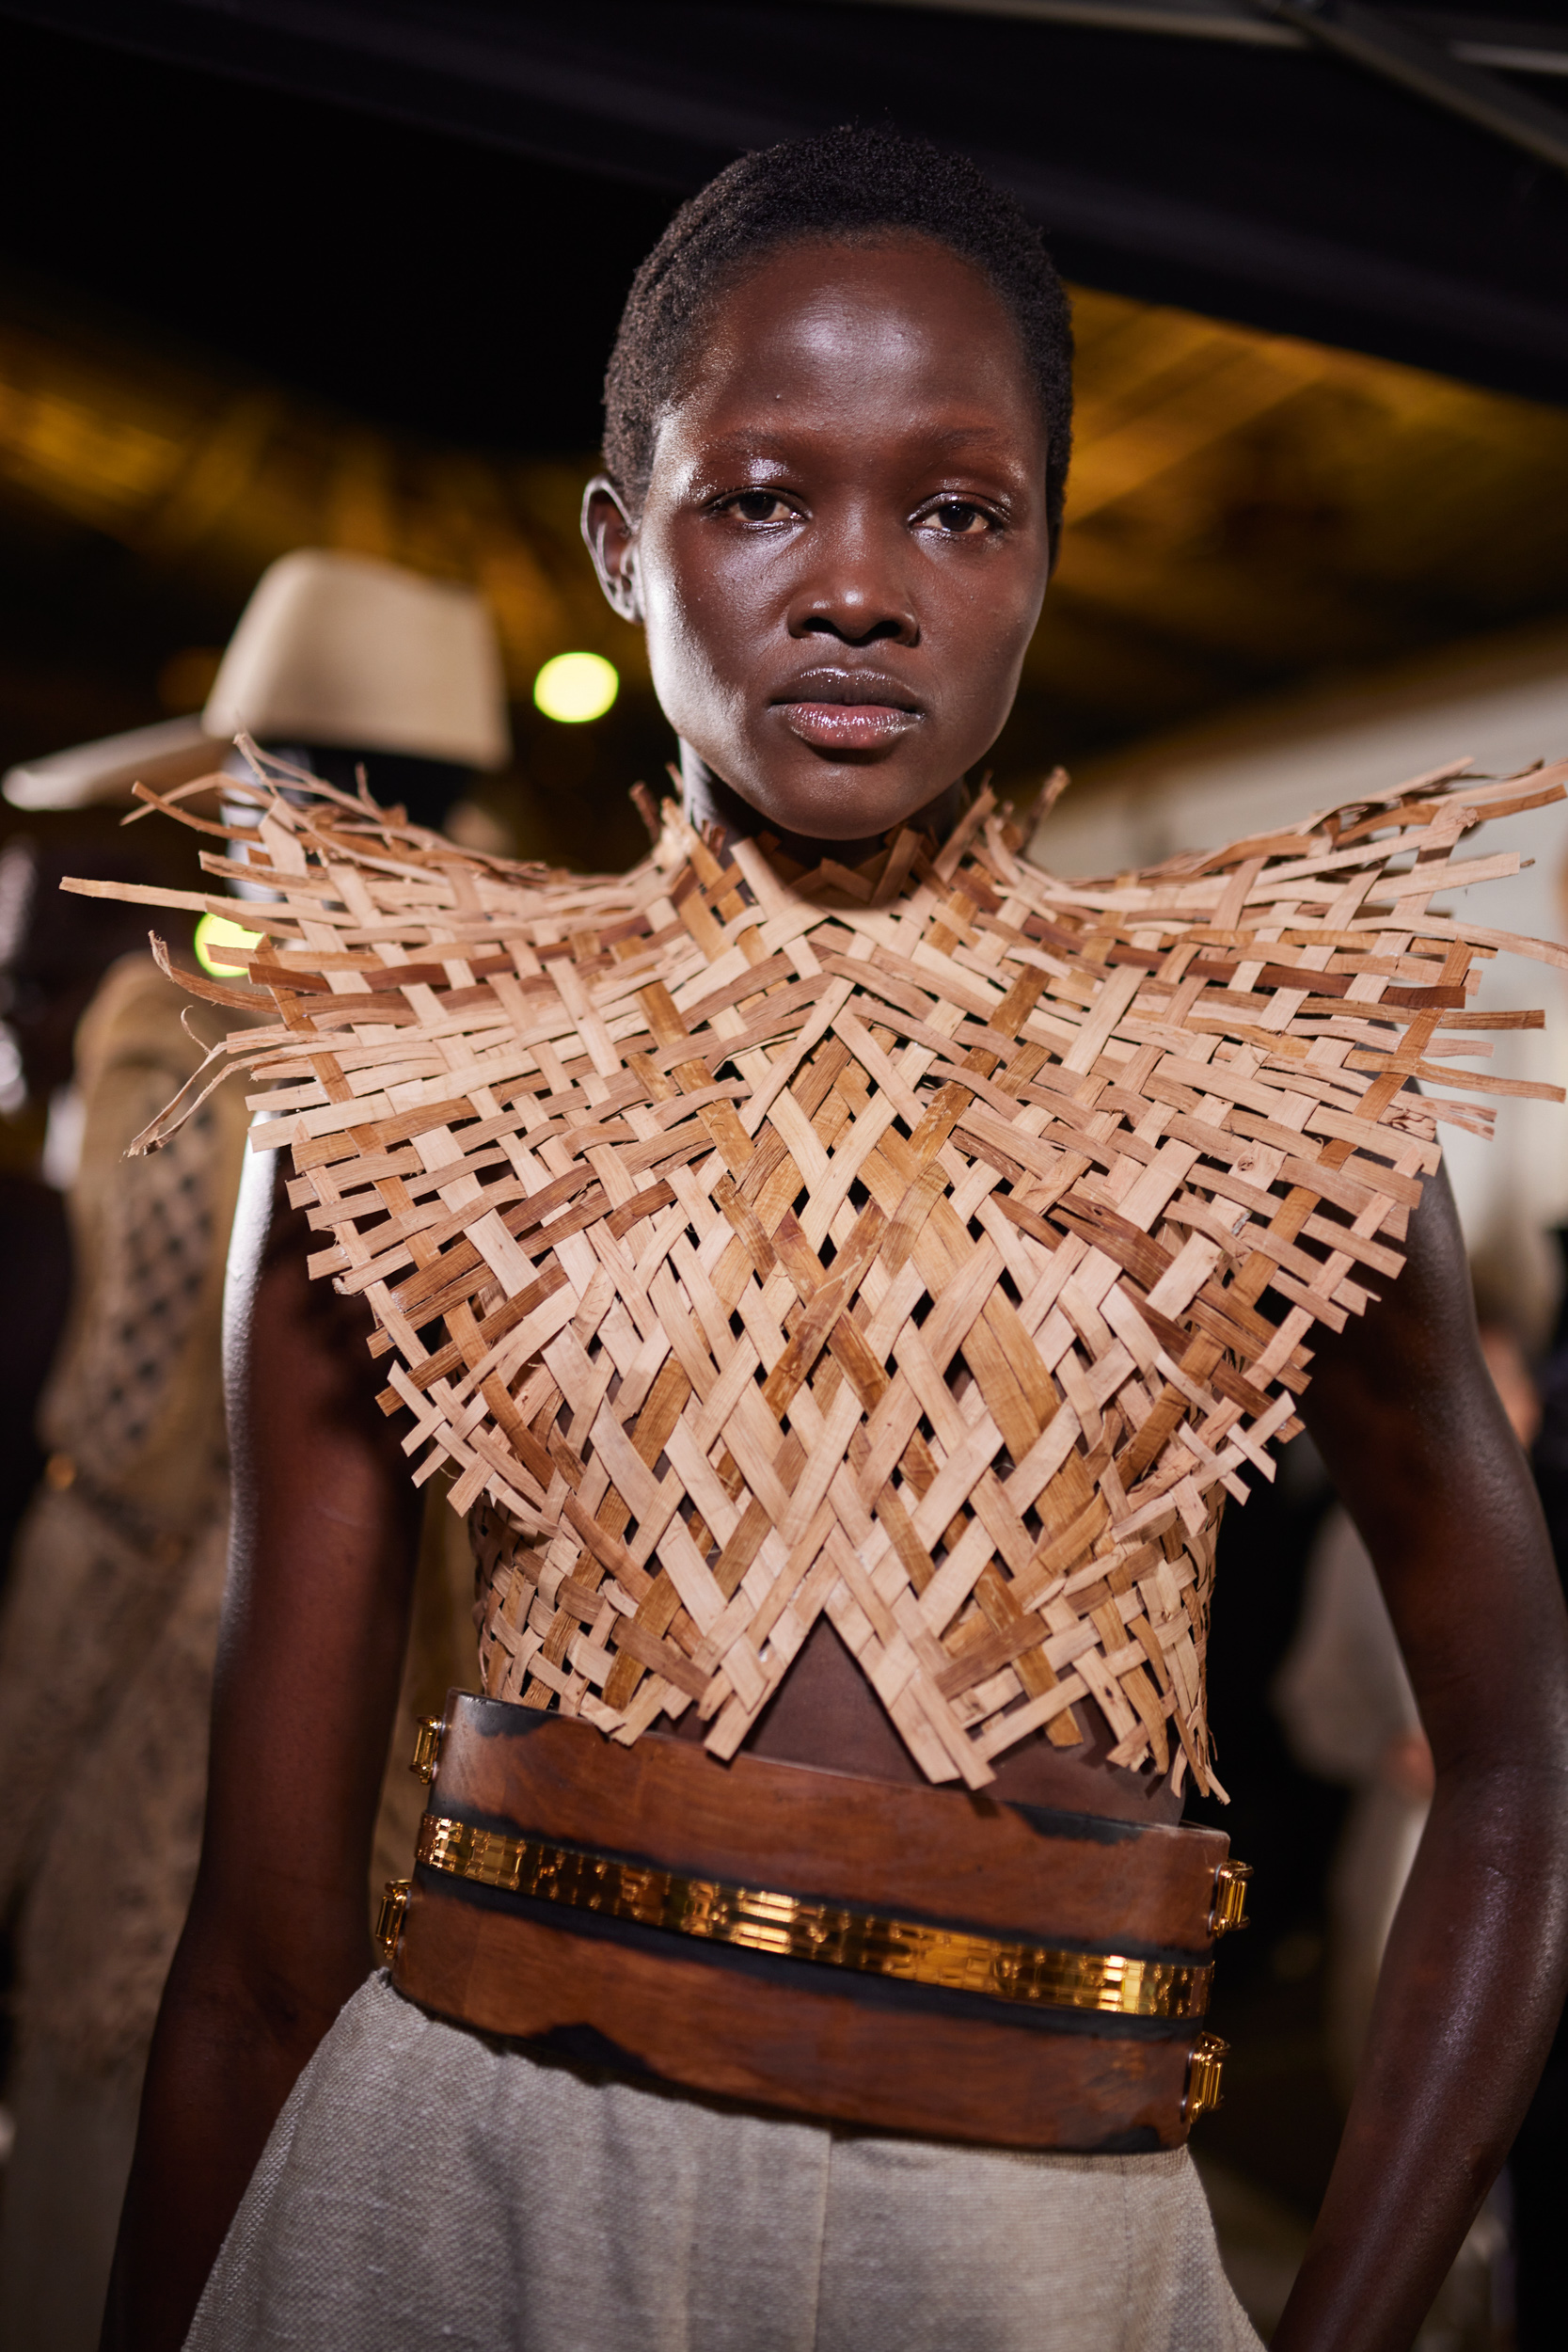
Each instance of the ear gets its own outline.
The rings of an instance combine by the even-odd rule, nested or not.
[[[581,514],[581,529],[602,589],[612,609],[627,622],[641,622],[642,614],[638,561],[638,532],[622,496],[607,476],[599,473],[589,482],[584,494]]]

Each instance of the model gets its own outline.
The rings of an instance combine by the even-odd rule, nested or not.
[[[1214,1941],[1243,1888],[1222,1836],[1179,1825],[1184,1782],[1213,1785],[1203,1680],[1216,1520],[1244,1465],[1305,1419],[1378,1562],[1437,1764],[1433,1818],[1393,1934],[1367,2061],[1323,2217],[1275,2344],[1386,2352],[1408,2342],[1510,2138],[1561,1998],[1568,1627],[1528,1475],[1481,1364],[1434,1122],[1457,1115],[1450,1055],[1482,1044],[1468,986],[1498,939],[1433,898],[1511,863],[1463,864],[1460,838],[1481,818],[1561,793],[1555,771],[1493,786],[1432,777],[1293,829],[1100,886],[1064,885],[1023,858],[1023,826],[966,784],[1006,720],[1057,547],[1069,443],[1067,305],[1034,231],[967,165],[888,135],[844,132],[743,159],[679,215],[634,286],[607,385],[606,471],[588,490],[584,528],[610,601],[642,628],[685,781],[647,863],[619,881],[577,881],[475,857],[261,762],[243,826],[185,787],[171,796],[277,895],[240,1003],[270,1009],[206,1074],[247,1064],[258,1121],[230,1271],[235,1521],[203,1862],[150,2066],[108,2339],[139,2347],[419,2344],[716,2347],[1248,2345],[1183,2144],[1219,2060],[1202,2027]],[[420,1740],[431,1792],[411,1883],[387,1903],[388,1974],[366,1978],[359,1887],[400,1661],[419,1478],[445,1474],[476,1538],[481,1684]]]

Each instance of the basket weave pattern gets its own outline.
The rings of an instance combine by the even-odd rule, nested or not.
[[[1451,1098],[1451,1057],[1489,1051],[1476,1032],[1540,1021],[1465,1009],[1482,960],[1503,946],[1567,959],[1433,909],[1434,893],[1515,870],[1516,855],[1459,860],[1460,836],[1480,820],[1562,797],[1564,768],[1492,785],[1430,778],[1281,833],[1100,884],[1065,884],[1021,858],[1022,832],[984,791],[943,846],[905,831],[867,865],[801,873],[753,842],[709,843],[668,803],[655,853],[626,878],[579,880],[465,852],[346,797],[259,769],[247,828],[161,806],[248,844],[246,865],[214,851],[208,868],[273,887],[246,990],[197,981],[197,993],[277,1015],[227,1041],[256,1087],[257,1144],[292,1149],[292,1199],[322,1238],[310,1270],[368,1299],[417,1479],[448,1470],[481,1560],[483,1684],[492,1695],[579,1714],[623,1742],[694,1705],[713,1752],[733,1755],[826,1612],[929,1779],[985,1784],[997,1757],[1032,1731],[1076,1746],[1091,1702],[1111,1728],[1114,1761],[1212,1787],[1203,1666],[1220,1507],[1296,1423],[1312,1328],[1363,1310],[1368,1274],[1392,1276],[1443,1118],[1485,1130],[1490,1114]],[[1555,1091],[1462,1072],[1481,1091]],[[178,1104],[143,1138],[155,1145],[189,1110]]]

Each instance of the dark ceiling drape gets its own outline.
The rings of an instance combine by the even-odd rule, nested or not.
[[[843,5],[683,5],[674,0],[575,0],[571,8],[467,0],[0,0],[0,16],[140,53],[142,56],[676,194],[690,189],[738,150],[836,120],[891,119],[971,151],[1047,229],[1061,266],[1085,282],[1433,367],[1481,383],[1553,399],[1568,396],[1568,179],[1500,140],[1325,53],[1079,27],[969,10]]]

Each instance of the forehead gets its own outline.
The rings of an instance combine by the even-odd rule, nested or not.
[[[687,427],[717,433],[853,420],[880,433],[912,431],[1032,442],[1043,437],[1038,390],[1013,315],[983,272],[944,245],[924,236],[892,234],[854,241],[797,240],[762,257],[719,292],[690,358],[672,411]]]

